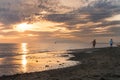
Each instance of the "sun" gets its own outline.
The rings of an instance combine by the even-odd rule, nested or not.
[[[25,23],[20,23],[22,24],[17,24],[14,28],[16,31],[20,32],[24,32],[31,29],[32,27],[32,25]]]

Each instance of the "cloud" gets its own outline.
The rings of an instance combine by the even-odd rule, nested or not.
[[[120,6],[118,5],[112,5],[112,2],[105,1],[101,2],[103,1],[98,1],[95,5],[94,3],[94,7],[89,7],[86,11],[90,11],[88,13],[92,16],[88,17],[93,21],[96,22],[97,21],[104,20],[104,19],[112,16],[116,14],[119,14],[120,12],[119,13],[120,9]],[[88,9],[89,9],[90,10],[88,10]]]
[[[53,13],[58,13],[56,14],[61,13],[66,13],[79,8],[80,7],[87,5],[85,3],[85,1],[81,0],[74,0],[76,1],[72,0],[39,0],[39,6],[38,7],[43,10]],[[87,2],[86,1],[86,3],[87,3]]]
[[[104,20],[104,19],[112,16],[116,14],[119,14],[120,12],[119,13],[120,9],[120,6],[118,5],[112,5],[112,2],[101,0],[103,1],[99,0],[95,3],[91,5],[93,6],[90,5],[89,7],[89,5],[81,8],[81,6],[79,9],[75,10],[72,11],[64,14],[51,14],[46,16],[45,18],[52,21],[60,22],[64,21],[62,22],[68,22],[71,21],[69,22],[75,21],[79,21],[77,20],[82,21],[84,21],[80,19],[88,19],[88,20],[96,22],[97,21]],[[82,15],[90,15],[88,17],[84,18],[80,18],[81,16]]]
[[[74,37],[76,39],[80,39],[80,37],[97,37],[117,36],[119,33],[118,28],[119,30],[120,20],[113,16],[120,15],[120,0],[65,0],[67,1],[61,0],[17,0],[9,0],[11,1],[5,0],[0,0],[0,22],[2,25],[3,26],[0,25],[0,30],[4,32],[1,32],[1,35],[7,35],[7,33],[9,37],[10,35],[14,36],[18,35],[21,37],[23,37],[12,29],[14,25],[25,22],[31,22],[27,24],[29,24],[42,23],[42,21],[46,20],[46,23],[43,24],[47,24],[47,20],[49,22],[59,24],[54,26],[48,24],[47,29],[45,25],[37,25],[37,31],[34,27],[34,31],[31,30],[31,33],[26,33],[26,37],[29,34],[36,35],[40,35],[38,36],[34,36],[34,38],[40,37],[48,39],[48,40],[54,38],[60,39],[62,38],[66,40],[68,35],[68,37],[69,39]],[[50,37],[49,38],[49,39],[45,37],[51,36],[49,35],[54,35]],[[48,31],[51,30],[52,32]],[[8,33],[12,32],[11,33],[11,34]],[[66,30],[66,34],[65,32]]]
[[[111,31],[113,30],[109,30],[106,27],[112,27],[110,26],[115,27],[113,26],[118,25],[120,24],[119,20],[117,21],[106,21],[107,18],[110,18],[116,15],[120,14],[120,6],[117,4],[120,3],[120,1],[118,0],[116,0],[116,4],[117,3],[116,5],[113,0],[96,0],[96,2],[90,4],[90,5],[83,7],[78,8],[80,9],[74,10],[72,11],[67,13],[61,14],[49,14],[44,17],[47,20],[60,23],[62,22],[65,23],[67,28],[70,29],[75,30],[79,30],[72,33],[71,34],[71,35],[78,36],[90,36],[88,35],[93,36],[91,35],[98,36],[107,36],[112,34],[112,32],[115,33],[115,30]],[[95,31],[96,29],[97,28],[101,29],[101,32]],[[107,29],[107,30],[102,30],[103,29]],[[100,24],[95,24],[98,23]],[[103,27],[101,28],[98,27]]]
[[[0,0],[0,22],[1,22],[6,25],[8,25],[18,23],[24,20],[24,18],[29,16],[33,14],[33,12],[37,11],[37,8],[35,8],[36,5],[33,0],[26,1],[20,0],[12,0],[8,1],[4,0]]]

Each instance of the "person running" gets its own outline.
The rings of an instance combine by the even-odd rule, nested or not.
[[[113,40],[111,38],[109,42],[110,47],[114,46],[113,45]]]
[[[96,40],[95,38],[92,42],[93,48],[95,48],[96,44]]]

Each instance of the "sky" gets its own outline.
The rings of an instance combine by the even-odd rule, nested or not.
[[[120,42],[120,0],[0,0],[0,42],[3,43],[14,43],[19,42],[17,43],[24,42],[55,42],[53,41],[62,42],[89,42],[93,39],[97,39],[97,41],[101,42],[105,42],[112,38],[117,42]]]

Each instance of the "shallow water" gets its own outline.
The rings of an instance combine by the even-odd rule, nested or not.
[[[42,47],[41,49],[41,45],[33,45],[25,43],[20,43],[22,44],[0,44],[0,76],[5,75],[11,75],[19,73],[21,73],[41,71],[47,70],[60,68],[72,66],[77,64],[79,62],[71,61],[67,60],[71,57],[73,57],[72,55],[66,54],[64,53],[67,53],[66,50],[56,50],[51,48],[53,47],[48,48],[48,46]]]
[[[90,45],[74,43],[69,44],[71,43],[56,44],[52,43],[52,44],[34,44],[23,43],[17,44],[13,44],[3,43],[5,44],[0,44],[0,76],[5,75],[11,75],[19,73],[26,73],[31,72],[42,71],[47,70],[60,68],[72,66],[76,65],[80,62],[67,60],[71,57],[73,57],[72,55],[68,54],[66,54],[68,49],[76,49],[89,48],[90,46]]]

